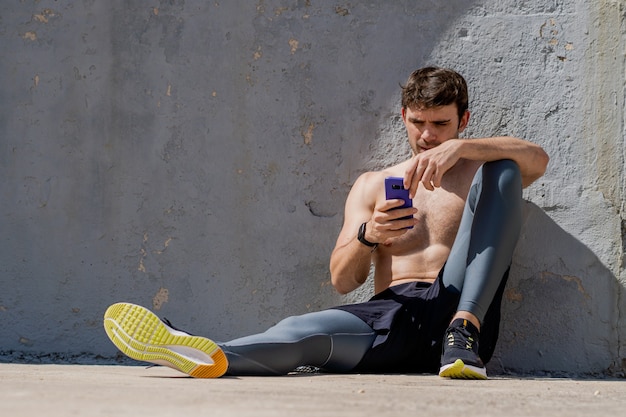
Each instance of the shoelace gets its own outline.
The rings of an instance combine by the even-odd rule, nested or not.
[[[462,349],[473,350],[474,339],[471,334],[466,328],[458,327],[449,332],[447,336],[448,342],[448,346],[455,346]],[[455,337],[455,333],[459,335],[461,337]]]

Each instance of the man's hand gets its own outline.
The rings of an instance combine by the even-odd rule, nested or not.
[[[419,153],[413,156],[404,176],[404,187],[409,190],[410,197],[414,198],[420,182],[425,188],[432,191],[436,187],[440,187],[442,179],[444,174],[457,163],[460,158],[460,149],[463,141],[459,139],[450,139],[435,147]]]
[[[365,238],[369,241],[376,242],[386,245],[390,245],[390,240],[404,234],[409,230],[408,228],[416,225],[418,221],[413,217],[409,219],[401,219],[402,217],[411,216],[417,213],[417,209],[413,207],[399,209],[405,202],[400,199],[394,199],[392,200],[383,200],[375,206],[371,219],[367,222]]]

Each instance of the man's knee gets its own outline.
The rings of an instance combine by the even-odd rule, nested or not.
[[[500,160],[492,161],[484,163],[483,170],[484,170],[483,175],[498,176],[506,175],[514,177],[521,177],[520,169],[516,162],[512,160],[508,159],[504,159]]]
[[[283,319],[267,331],[281,334],[292,340],[299,340],[315,334],[325,334],[330,333],[329,327],[332,322],[328,322],[325,311],[319,311],[317,312],[307,313],[300,315],[290,316]]]
[[[300,333],[303,327],[303,321],[302,316],[290,316],[285,318],[280,321],[275,325],[268,330],[284,332],[292,334],[296,334]]]
[[[502,193],[508,194],[512,192],[521,197],[522,182],[520,169],[516,162],[508,159],[492,161],[483,164],[483,187],[496,187]]]

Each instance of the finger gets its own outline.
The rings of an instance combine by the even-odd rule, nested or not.
[[[422,180],[426,167],[424,163],[420,162],[417,166],[414,172],[413,177],[410,188],[409,189],[409,196],[412,200],[414,198],[417,192],[417,189],[421,180]]]
[[[403,184],[405,189],[410,189],[413,180],[413,176],[417,167],[417,165],[419,161],[417,157],[418,156],[414,157],[413,157],[409,165],[405,171],[403,179]]]
[[[397,220],[393,222],[393,229],[390,229],[394,232],[400,232],[404,233],[408,230],[413,227],[417,224],[417,221],[413,218],[409,219],[403,220]]]
[[[438,188],[441,187],[442,177],[441,170],[437,170],[437,171],[433,177],[433,182],[432,180],[433,186]]]
[[[383,242],[383,244],[387,246],[393,243],[393,239],[394,239],[405,234],[409,229],[401,229],[403,230],[392,231],[388,232],[388,236]]]
[[[418,211],[416,208],[412,207],[407,207],[409,208],[404,208],[400,209],[392,210],[388,212],[388,216],[387,221],[396,221],[405,218],[411,217],[417,213]]]
[[[401,206],[404,204],[404,200],[400,199],[392,199],[388,200],[384,200],[380,204],[380,206],[376,207],[376,209],[379,213],[384,214],[388,213],[389,211]]]
[[[436,168],[434,166],[430,165],[425,170],[421,179],[422,184],[423,184],[426,189],[431,191],[434,190],[432,183]]]

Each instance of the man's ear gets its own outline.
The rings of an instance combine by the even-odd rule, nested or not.
[[[461,119],[460,119],[458,131],[459,131],[459,133],[463,132],[467,126],[469,122],[470,116],[470,112],[466,110]]]
[[[401,109],[401,114],[403,121],[407,122],[406,121],[406,109],[407,108],[403,107]]]

